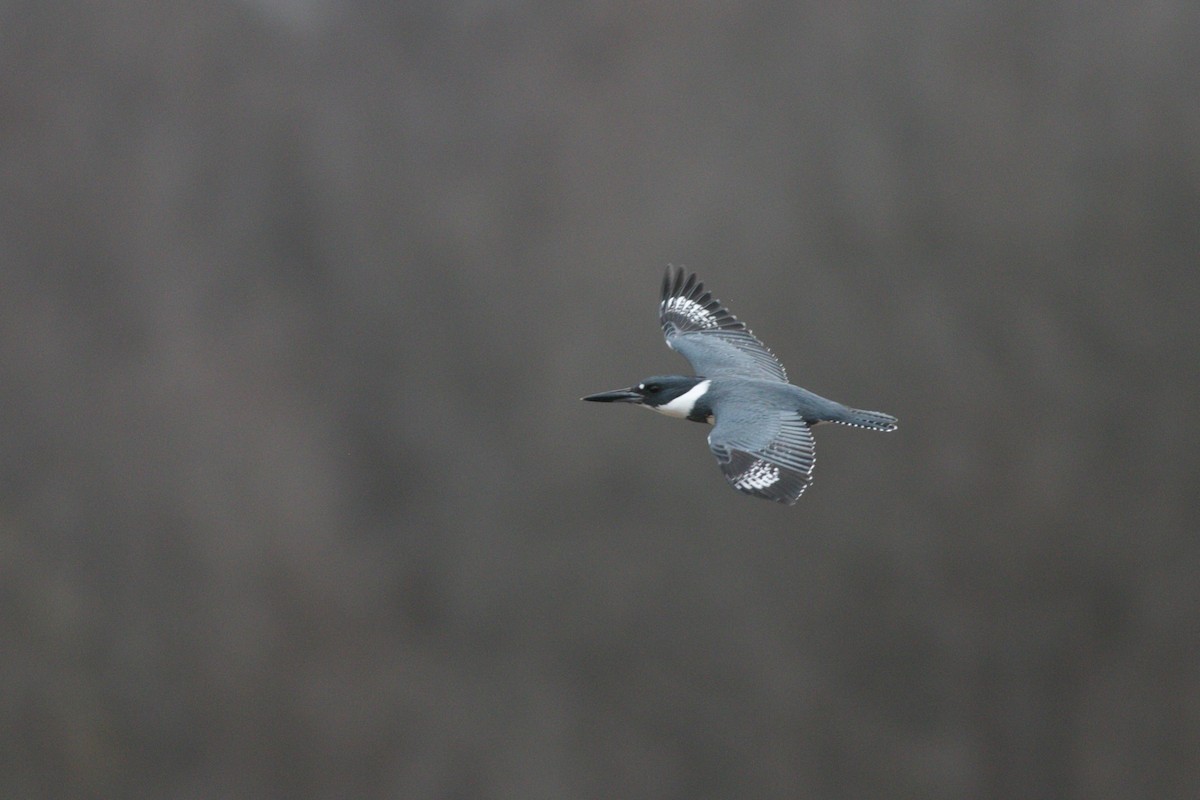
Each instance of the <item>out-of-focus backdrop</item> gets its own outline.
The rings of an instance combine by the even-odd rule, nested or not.
[[[129,3],[0,3],[0,792],[4,797],[303,798],[1181,798],[1200,796],[1200,12],[1193,0],[1140,3],[406,3],[269,0]],[[655,312],[661,273],[669,262],[691,268],[780,355],[795,382],[841,401],[898,415],[897,434],[821,428],[815,486],[792,509],[740,496],[725,484],[697,426],[577,398],[688,365],[663,346]]]

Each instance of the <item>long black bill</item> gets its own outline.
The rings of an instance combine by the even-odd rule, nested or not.
[[[642,395],[631,389],[617,390],[599,393],[583,397],[582,400],[586,401],[601,402],[616,402],[639,403],[643,400]]]

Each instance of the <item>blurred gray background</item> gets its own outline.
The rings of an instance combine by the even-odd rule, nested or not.
[[[1188,798],[1200,797],[1200,431],[1195,410],[1200,384],[1200,7],[1195,2],[629,3],[0,1],[0,632],[0,796],[18,798]],[[726,486],[697,426],[577,398],[688,365],[663,346],[655,312],[661,273],[669,262],[689,266],[780,355],[795,382],[838,400],[900,416],[897,434],[821,428],[816,484],[793,509],[742,497]]]

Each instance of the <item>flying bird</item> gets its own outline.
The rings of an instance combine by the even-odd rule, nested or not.
[[[895,431],[898,419],[885,413],[854,409],[789,383],[784,367],[764,344],[719,301],[712,296],[694,274],[668,267],[663,283],[659,314],[667,345],[688,360],[696,376],[665,375],[649,377],[629,388],[589,395],[583,401],[633,403],[670,416],[713,425],[707,441],[727,481],[741,493],[790,505],[796,502],[811,483],[816,451],[811,428],[822,423],[834,423],[880,431]]]

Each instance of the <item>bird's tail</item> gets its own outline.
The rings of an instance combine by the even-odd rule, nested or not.
[[[832,420],[837,423],[867,429],[887,432],[896,430],[898,426],[898,421],[896,417],[880,412],[848,408],[840,417]]]

